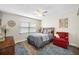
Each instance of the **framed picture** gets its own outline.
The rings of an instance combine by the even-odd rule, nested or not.
[[[16,24],[16,22],[12,20],[9,20],[8,23],[9,28],[10,27],[14,27]]]
[[[63,18],[65,19],[59,19],[59,28],[68,28],[68,18]]]

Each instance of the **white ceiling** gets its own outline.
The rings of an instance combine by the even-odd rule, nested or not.
[[[79,6],[79,5],[76,4],[0,4],[0,9],[1,11],[9,12],[9,13],[14,13],[14,14],[22,15],[22,16],[28,16],[29,17],[39,18],[39,19],[43,17],[38,17],[38,16],[36,16],[34,13],[37,9],[44,9],[44,10],[47,10],[49,12],[47,13],[46,17],[58,16],[58,15],[65,14],[65,13],[68,13],[69,11],[74,11],[74,10],[77,10]],[[44,17],[45,17],[45,16]]]

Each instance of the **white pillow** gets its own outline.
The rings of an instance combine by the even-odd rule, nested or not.
[[[54,35],[58,38],[60,38],[58,34],[56,34]]]

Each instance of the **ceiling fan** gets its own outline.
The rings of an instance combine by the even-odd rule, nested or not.
[[[48,11],[46,10],[41,9],[37,9],[35,13],[36,15],[41,16],[45,16],[46,15]]]

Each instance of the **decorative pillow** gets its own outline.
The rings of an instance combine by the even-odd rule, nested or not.
[[[61,37],[57,34],[54,35],[58,38],[59,38]]]

